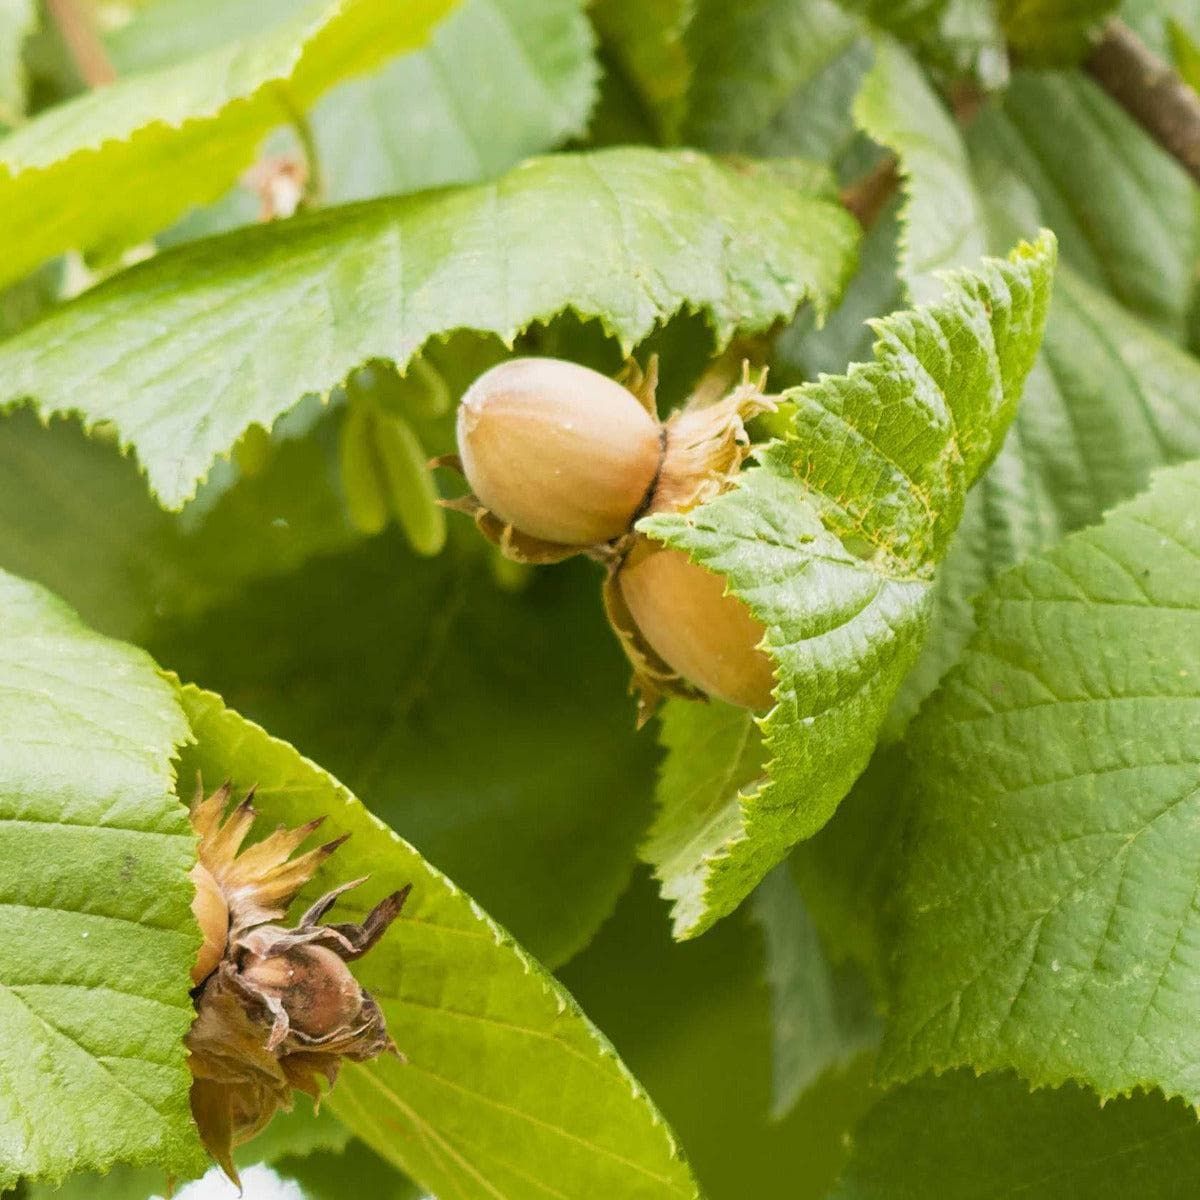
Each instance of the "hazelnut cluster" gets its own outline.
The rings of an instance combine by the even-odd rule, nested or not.
[[[192,971],[195,1020],[186,1039],[192,1076],[191,1101],[193,1115],[207,1150],[236,1183],[232,1149],[260,1132],[279,1108],[291,1109],[293,1088],[320,1099],[322,1078],[332,1086],[342,1060],[365,1061],[385,1052],[397,1053],[378,1005],[358,984],[346,964],[369,951],[400,912],[410,890],[408,886],[384,898],[360,924],[322,924],[322,920],[340,895],[364,880],[347,882],[318,899],[291,929],[278,924],[299,891],[345,839],[338,838],[293,859],[292,855],[322,822],[318,819],[292,830],[282,827],[246,849],[241,848],[256,818],[251,794],[226,814],[233,792],[228,782],[206,798],[199,780],[190,815],[199,839],[197,863],[190,874],[197,888],[192,907],[205,938]]]
[[[550,563],[583,553],[607,565],[604,595],[606,612],[630,662],[642,721],[666,693],[700,699],[709,695],[758,711],[773,704],[774,670],[762,647],[765,629],[720,577],[634,530],[637,520],[653,513],[687,511],[731,487],[750,448],[745,422],[776,407],[764,390],[765,376],[752,382],[747,365],[734,387],[718,372],[705,379],[686,405],[661,421],[656,407],[657,361],[644,373],[631,362],[617,381],[576,363],[550,358],[516,358],[488,370],[473,383],[460,402],[457,423],[458,455],[440,461],[463,472],[472,494],[446,504],[469,515],[505,556],[522,563]]]

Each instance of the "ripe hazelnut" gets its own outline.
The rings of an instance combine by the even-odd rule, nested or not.
[[[760,711],[772,707],[775,681],[772,660],[760,647],[766,630],[740,599],[727,591],[724,578],[692,562],[682,551],[667,548],[640,535],[618,570],[615,583],[640,636],[665,663],[705,693],[742,707]]]
[[[571,362],[547,358],[522,358],[505,362],[480,375],[461,400],[457,423],[459,455],[468,484],[484,507],[525,536],[546,542],[581,547],[607,542],[624,534],[647,500],[661,463],[662,440],[660,423],[629,390],[600,373]]]

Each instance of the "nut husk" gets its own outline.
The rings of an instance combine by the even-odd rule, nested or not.
[[[740,383],[727,394],[716,400],[704,403],[689,403],[669,417],[664,428],[664,453],[655,487],[646,508],[646,513],[687,511],[713,498],[732,486],[751,447],[745,423],[755,416],[776,410],[776,400],[764,392],[765,371],[754,381],[745,362]]]
[[[205,876],[227,908],[227,930],[216,965],[202,974],[192,994],[197,1016],[186,1038],[192,1075],[191,1108],[204,1144],[233,1181],[238,1181],[231,1151],[263,1128],[278,1109],[291,1109],[294,1088],[320,1099],[322,1081],[332,1086],[342,1060],[365,1061],[385,1052],[396,1053],[381,1010],[369,994],[360,987],[346,965],[373,947],[401,911],[410,890],[408,886],[384,898],[360,923],[326,924],[321,922],[340,895],[364,881],[347,882],[325,894],[303,914],[294,929],[277,924],[300,889],[345,839],[337,839],[293,859],[292,854],[320,823],[319,819],[291,831],[283,827],[242,851],[241,846],[256,817],[249,796],[225,815],[233,791],[228,783],[206,798],[198,784],[191,820],[200,836],[198,865],[193,874],[209,903],[214,898]],[[207,928],[204,954],[210,952]]]
[[[191,972],[192,983],[199,984],[215,970],[224,954],[229,932],[229,909],[225,896],[209,871],[199,862],[188,872],[196,888],[191,907],[204,938]]]

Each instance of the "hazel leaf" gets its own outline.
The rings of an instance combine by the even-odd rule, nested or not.
[[[1031,372],[1016,420],[995,463],[969,496],[959,531],[938,575],[933,626],[919,662],[904,682],[889,720],[889,732],[902,729],[963,650],[975,625],[971,600],[1002,572],[1028,555],[1056,543],[1065,534],[1099,520],[1103,512],[1147,486],[1154,469],[1200,456],[1200,363],[1065,268],[1060,267],[1040,357]]]
[[[35,0],[0,0],[0,126],[16,124],[23,116],[25,109],[26,78],[22,58],[24,40],[37,26],[38,12]]]
[[[905,198],[901,209],[900,274],[913,299],[921,303],[936,298],[942,288],[935,271],[972,263],[989,250],[981,200],[971,180],[967,154],[951,116],[911,53],[889,38],[877,40],[874,61],[853,104],[855,120],[872,138],[896,151],[905,183]]]
[[[0,266],[0,284],[19,278],[45,259],[72,248],[109,255],[160,230],[192,204],[216,199],[252,160],[265,133],[311,106],[319,95],[340,79],[370,70],[390,56],[421,45],[455,0],[407,0],[400,11],[386,0],[306,0],[286,18],[255,35],[229,42],[172,66],[133,75],[49,109],[0,141],[0,241],[7,249]],[[137,181],[135,202],[128,187],[113,186],[113,180]]]
[[[564,980],[608,1034],[673,1121],[707,1197],[754,1200],[775,1196],[823,1196],[846,1155],[848,1136],[860,1114],[878,1098],[869,1081],[871,1063],[865,1054],[843,1072],[827,1072],[781,1120],[768,1119],[771,1103],[771,1016],[768,990],[764,985],[761,939],[744,912],[699,939],[685,944],[672,942],[650,877],[640,874],[594,942],[561,972]],[[716,1103],[713,1098],[736,1095],[736,1103]]]
[[[866,978],[856,963],[831,963],[787,865],[780,864],[764,880],[752,897],[750,909],[763,934],[766,978],[771,989],[772,1003],[773,1117],[777,1120],[789,1114],[800,1098],[825,1072],[843,1070],[863,1053],[876,1049],[881,1032]]]
[[[999,578],[978,601],[978,631],[957,666],[911,729],[915,814],[909,829],[898,984],[885,1041],[883,1070],[893,1079],[959,1065],[985,1069],[1012,1067],[1036,1085],[1079,1080],[1107,1097],[1146,1085],[1200,1103],[1200,1042],[1193,1017],[1200,990],[1195,948],[1200,932],[1196,903],[1198,721],[1200,549],[1200,467],[1189,464],[1161,471],[1144,495],[1113,510],[1101,525],[1079,532]]]
[[[874,25],[887,30],[906,41],[919,42],[934,35],[951,0],[840,0],[843,6],[850,11],[859,13]]]
[[[1068,1197],[1107,1200],[1136,1196],[1151,1200],[1170,1200],[1191,1195],[1200,1165],[1200,1133],[1193,1113],[1180,1103],[1166,1103],[1160,1096],[1141,1094],[1101,1104],[1085,1089],[1072,1086],[1031,1092],[1025,1083],[1009,1074],[977,1077],[960,1070],[938,1078],[926,1077],[886,1094],[852,1134],[852,1156],[827,1200],[923,1200],[934,1186],[939,1200],[978,1200],[983,1196],[1019,1196],[1026,1200],[1064,1200]]]
[[[998,0],[998,13],[1002,28],[1011,46],[1028,62],[1042,66],[1057,65],[1074,65],[1086,52],[1090,44],[1098,35],[1102,22],[1120,6],[1120,0]]]
[[[948,276],[940,302],[878,321],[874,361],[782,394],[795,408],[789,436],[767,446],[736,488],[689,512],[644,518],[637,527],[720,574],[767,628],[766,646],[777,664],[776,706],[757,725],[762,737],[761,769],[753,783],[741,764],[734,779],[701,775],[703,758],[668,764],[658,817],[643,851],[672,902],[676,936],[694,936],[731,911],[793,844],[822,828],[866,765],[890,705],[921,647],[929,622],[934,567],[945,555],[970,487],[1000,447],[1040,343],[1056,258],[1054,235],[1045,232],[1036,243],[1020,245],[1008,260],[985,260],[978,270]],[[690,727],[694,739],[725,716],[715,708],[670,718],[668,728]]]
[[[840,96],[840,87],[830,85],[840,72],[840,65],[862,35],[859,24],[831,0],[749,0],[735,5],[716,0],[698,0],[683,41],[692,64],[683,131],[689,142],[715,150],[744,152],[759,148],[782,125],[794,131],[807,125],[837,127],[847,114],[830,109],[829,95]],[[813,154],[817,147],[801,138],[804,153]],[[852,63],[851,78],[858,76]]]
[[[41,413],[78,412],[88,425],[109,419],[144,466],[152,488],[167,508],[181,507],[213,464],[254,423],[268,427],[307,393],[326,394],[355,368],[376,357],[405,366],[426,340],[461,328],[496,333],[509,342],[532,322],[569,310],[599,320],[627,352],[658,324],[684,307],[704,313],[722,344],[738,329],[761,331],[808,299],[823,312],[839,293],[854,263],[858,227],[832,196],[829,181],[807,171],[808,188],[799,188],[789,164],[723,164],[692,152],[627,148],[530,160],[492,183],[332,209],[179,247],[123,274],[0,345],[0,405],[32,397]]]
[[[178,692],[197,742],[182,754],[181,773],[232,778],[239,788],[256,783],[255,804],[265,825],[294,824],[324,813],[322,836],[352,835],[297,901],[299,908],[337,880],[369,875],[369,883],[339,899],[341,919],[361,919],[373,901],[408,883],[413,886],[404,914],[354,970],[386,1014],[390,1031],[408,1060],[385,1056],[363,1065],[346,1064],[324,1103],[359,1137],[431,1192],[471,1200],[528,1194],[529,1186],[573,1200],[615,1195],[638,1200],[698,1197],[696,1185],[664,1120],[608,1044],[561,986],[470,899],[324,771],[205,692],[187,685]]]
[[[971,265],[984,252],[996,253],[1043,225],[1055,229],[1063,262],[1093,286],[1104,289],[1160,332],[1181,340],[1193,286],[1189,264],[1200,227],[1190,178],[1097,85],[1079,73],[1019,71],[1001,98],[986,102],[963,132],[907,49],[883,38],[876,47],[876,60],[854,104],[855,119],[867,133],[897,154],[905,183],[899,267],[913,298],[923,301],[938,295],[937,270]],[[1126,217],[1131,210],[1140,214],[1135,228]]]
[[[0,756],[0,1107],[0,1192],[20,1179],[58,1181],[71,1171],[108,1169],[117,1163],[150,1164],[186,1176],[205,1162],[188,1109],[189,1074],[182,1040],[192,1021],[189,971],[201,939],[191,912],[194,841],[185,810],[174,795],[173,757],[190,732],[172,690],[143,652],[89,632],[70,609],[41,588],[0,571],[0,726],[4,748]]]
[[[960,652],[973,628],[969,599],[1007,566],[1099,516],[1146,485],[1152,468],[1200,455],[1200,378],[1195,360],[1164,339],[1183,339],[1192,288],[1190,261],[1198,227],[1192,182],[1094,83],[1077,73],[1018,71],[1002,98],[984,105],[965,132],[958,127],[906,51],[886,42],[855,106],[861,125],[898,154],[906,184],[898,270],[914,295],[937,294],[936,268],[971,261],[982,244],[995,251],[1044,224],[1055,228],[1062,258],[1041,354],[1030,375],[1021,409],[997,461],[971,495],[956,542],[939,572],[933,626],[921,658],[905,682],[888,723],[888,734],[899,732]],[[1136,231],[1124,216],[1138,211]]]
[[[427,47],[391,62],[373,75],[344,83],[321,100],[312,114],[315,138],[329,186],[328,200],[340,202],[492,178],[527,156],[544,152],[583,132],[595,96],[598,68],[584,0],[463,0],[436,29]],[[411,121],[413,111],[421,112],[421,123]]]
[[[343,81],[319,98],[308,115],[320,165],[322,202],[329,204],[492,178],[529,155],[550,150],[569,137],[582,135],[594,96],[598,69],[584,0],[459,0],[436,26],[426,45],[389,59],[369,73]],[[116,69],[123,74],[159,68],[271,24],[292,0],[267,0],[249,10],[243,0],[158,0],[137,8],[130,20],[105,38]]]
[[[591,18],[609,51],[621,64],[632,85],[640,95],[664,141],[676,141],[693,66],[684,41],[686,30],[695,9],[695,0],[596,0],[591,9]]]

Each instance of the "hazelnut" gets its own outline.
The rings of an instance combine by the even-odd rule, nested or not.
[[[663,455],[660,422],[627,388],[600,373],[571,362],[548,358],[519,358],[502,363],[481,375],[462,398],[457,421],[459,455],[467,482],[482,505],[526,537],[576,548],[607,542],[624,534],[648,499]]]
[[[288,945],[282,952],[267,955],[249,954],[241,969],[241,978],[263,994],[279,1000],[288,1016],[290,1027],[312,1039],[321,1039],[354,1025],[362,1008],[363,996],[359,985],[343,960],[333,951],[321,945]]]
[[[617,571],[616,586],[640,637],[673,670],[707,694],[748,709],[761,710],[772,707],[775,681],[773,663],[761,647],[766,630],[741,600],[728,591],[725,579],[690,560],[681,550],[669,549],[640,535]]]

